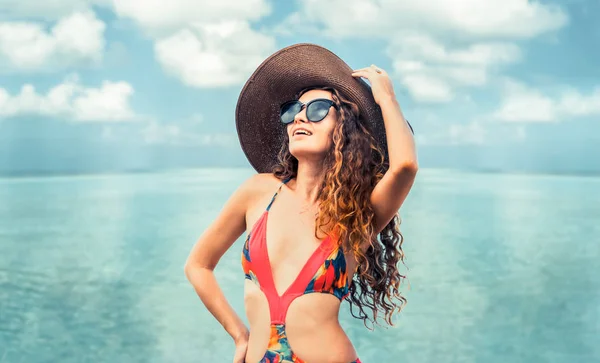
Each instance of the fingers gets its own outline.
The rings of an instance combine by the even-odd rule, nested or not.
[[[371,66],[362,68],[360,69],[354,70],[352,74],[354,76],[359,76],[363,77],[368,78],[369,75],[378,74],[387,74],[384,70],[380,68],[373,64]]]
[[[367,78],[373,75],[373,72],[369,72],[368,70],[358,70],[352,72],[352,76],[357,77],[363,77]]]
[[[373,64],[369,67],[372,69],[377,73],[380,74],[382,74],[386,72],[382,69]]]

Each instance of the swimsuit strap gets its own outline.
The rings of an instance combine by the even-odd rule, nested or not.
[[[283,185],[287,183],[287,182],[293,178],[290,177],[288,178],[286,178],[279,186],[279,187],[273,196],[269,204],[266,209],[268,211],[270,210],[271,206],[273,203],[276,197],[279,193]]]

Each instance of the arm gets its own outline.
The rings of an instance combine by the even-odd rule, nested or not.
[[[352,76],[367,78],[371,83],[374,100],[381,108],[384,120],[390,165],[388,170],[375,187],[371,195],[371,201],[374,211],[374,230],[377,234],[388,224],[398,211],[406,198],[413,184],[418,168],[414,139],[410,128],[403,115],[395,96],[392,83],[386,72],[372,65],[372,66],[353,71]]]
[[[247,340],[248,336],[248,330],[242,321],[227,301],[215,278],[213,271],[221,257],[227,250],[246,229],[245,214],[252,195],[255,175],[244,182],[230,197],[215,220],[204,232],[193,247],[185,264],[185,275],[206,307],[236,342]]]
[[[403,116],[399,105],[395,98],[391,97],[380,101],[380,106],[382,110],[386,130],[390,167],[375,187],[371,195],[371,201],[375,214],[374,229],[377,234],[388,224],[398,211],[405,200],[414,182],[418,169],[418,164],[414,140],[411,130]]]

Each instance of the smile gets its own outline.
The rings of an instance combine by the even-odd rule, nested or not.
[[[308,131],[303,129],[299,129],[294,132],[293,136],[303,135],[307,136],[311,136],[312,134],[312,133]]]

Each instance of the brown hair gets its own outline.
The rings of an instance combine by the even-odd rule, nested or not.
[[[338,121],[333,132],[332,151],[327,153],[323,162],[324,177],[318,193],[319,211],[316,218],[315,233],[322,227],[333,223],[339,243],[345,253],[351,251],[358,263],[357,270],[349,287],[348,299],[353,317],[363,320],[366,327],[368,321],[378,325],[377,316],[382,313],[387,324],[393,325],[392,318],[395,313],[401,311],[407,300],[399,292],[400,285],[405,276],[400,274],[397,265],[400,260],[404,265],[404,253],[402,249],[403,237],[399,230],[400,220],[397,213],[377,237],[373,228],[374,212],[370,203],[370,196],[375,186],[381,179],[389,166],[366,123],[362,122],[358,106],[344,97],[335,89],[328,87],[311,87],[301,91],[297,97],[312,89],[321,89],[331,92],[333,101],[338,105]],[[281,179],[297,177],[298,161],[289,151],[289,137],[285,131],[284,140],[278,155],[278,163],[273,169],[274,175]],[[354,311],[355,305],[358,309],[358,316]],[[370,316],[364,309],[370,310]]]

